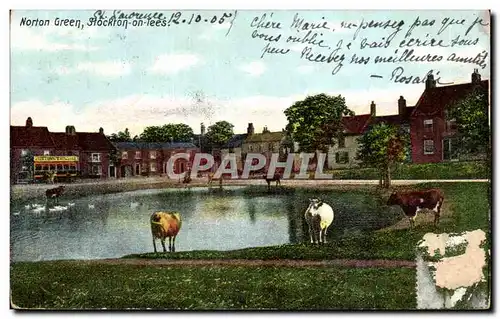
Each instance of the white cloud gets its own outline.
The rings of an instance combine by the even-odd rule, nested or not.
[[[157,57],[153,65],[149,68],[149,72],[155,73],[172,74],[176,74],[182,70],[187,69],[202,62],[202,59],[198,55],[192,54],[165,54]]]
[[[261,75],[266,71],[266,67],[264,63],[260,61],[253,61],[253,62],[240,66],[240,69],[245,72],[252,76],[253,76],[257,77]]]
[[[97,47],[89,45],[81,41],[68,41],[71,43],[58,42],[49,40],[46,32],[35,32],[41,28],[34,29],[30,29],[18,27],[13,27],[11,31],[11,47],[15,50],[27,50],[46,51],[53,52],[69,50],[72,51],[92,51],[97,50]]]
[[[103,76],[107,76],[112,77],[124,75],[130,73],[131,67],[129,63],[125,62],[110,61],[112,62],[86,62],[78,64],[76,69],[79,71],[93,73],[97,75]]]
[[[99,76],[106,77],[116,77],[124,75],[129,74],[131,70],[131,66],[130,63],[122,61],[107,61],[105,62],[84,62],[80,63],[73,68],[71,68],[64,66],[60,66],[54,70],[55,73],[61,75],[66,75],[74,73],[85,72],[94,74]]]

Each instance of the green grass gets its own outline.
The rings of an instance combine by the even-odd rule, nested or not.
[[[144,267],[128,265],[100,265],[57,261],[55,262],[15,263],[11,265],[12,300],[18,307],[66,309],[75,308],[131,308],[208,309],[356,309],[360,307],[372,309],[402,309],[415,308],[415,270],[402,268],[393,269],[318,268],[279,268],[269,267],[253,268],[231,267]],[[444,218],[436,230],[432,224],[419,225],[413,230],[405,229],[380,232],[367,232],[346,236],[320,247],[303,244],[253,248],[230,251],[199,251],[132,255],[124,257],[187,259],[233,258],[248,259],[306,259],[315,260],[345,258],[366,259],[397,259],[414,260],[416,244],[426,232],[459,232],[481,228],[487,232],[486,250],[490,247],[489,194],[489,183],[428,183],[404,188],[420,189],[438,187],[445,192],[445,209],[451,209],[453,213],[450,218]]]
[[[414,282],[415,282],[415,269],[311,268],[255,267],[147,267],[116,265],[85,265],[60,261],[36,263],[18,263],[12,267],[12,302],[20,308],[75,309],[105,308],[110,309],[137,308],[206,310],[222,309],[226,310],[243,309],[315,310],[334,309],[414,309],[416,305]]]
[[[440,163],[418,164],[402,164],[393,169],[391,175],[393,179],[479,179],[485,179],[490,178],[486,163],[477,161],[469,162],[452,162]],[[373,168],[354,168],[350,169],[340,169],[327,172],[333,175],[333,179],[379,179],[379,174],[377,170]]]
[[[469,230],[482,229],[486,231],[488,238],[490,229],[489,214],[489,183],[427,183],[409,187],[415,189],[440,188],[445,194],[444,208],[454,211],[450,218],[443,218],[436,229],[432,224],[419,225],[412,230],[406,229],[395,230],[384,232],[372,232],[358,233],[342,237],[323,246],[311,248],[309,244],[294,244],[266,247],[260,247],[229,251],[196,251],[178,252],[174,254],[152,253],[137,254],[125,256],[125,258],[158,258],[181,259],[266,259],[305,259],[316,260],[342,258],[365,259],[394,259],[415,260],[415,247],[424,234],[430,232],[437,232],[456,233]],[[409,188],[405,186],[398,189]]]

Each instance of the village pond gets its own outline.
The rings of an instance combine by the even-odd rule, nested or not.
[[[255,190],[251,187],[226,187],[222,190],[202,188],[148,190],[75,198],[61,198],[59,202],[46,205],[44,200],[11,203],[10,223],[11,261],[33,261],[63,259],[92,259],[121,257],[128,254],[145,253],[153,250],[149,218],[154,211],[179,211],[183,219],[182,228],[176,240],[176,251],[205,250],[228,250],[303,242],[309,240],[304,218],[304,213],[311,197],[319,197],[333,207],[336,216],[327,235],[330,241],[359,232],[378,229],[392,224],[403,217],[397,209],[387,207],[379,197],[369,192],[341,190],[274,189],[269,194],[264,188]]]

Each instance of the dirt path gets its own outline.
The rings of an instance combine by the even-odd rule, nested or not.
[[[388,268],[415,268],[417,264],[413,261],[401,260],[360,260],[346,259],[324,260],[294,260],[290,259],[268,260],[225,259],[203,260],[189,259],[180,259],[176,260],[170,259],[143,259],[137,258],[135,259],[105,259],[69,261],[77,263],[98,264],[121,265],[150,266],[235,266],[258,267],[328,267],[337,266],[363,268],[369,267]]]

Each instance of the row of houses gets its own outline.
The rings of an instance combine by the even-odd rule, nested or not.
[[[398,109],[398,114],[381,116],[377,115],[376,103],[372,100],[369,114],[357,115],[343,118],[342,123],[344,128],[343,133],[328,150],[326,161],[326,166],[331,169],[350,167],[355,166],[359,163],[356,158],[358,147],[358,138],[368,130],[371,125],[383,122],[400,127],[403,130],[410,133],[411,147],[407,157],[409,161],[419,164],[458,160],[454,151],[456,144],[455,134],[457,133],[455,120],[447,120],[447,107],[453,107],[453,104],[461,100],[479,86],[488,93],[489,89],[489,80],[482,80],[476,68],[471,76],[471,81],[467,83],[436,87],[436,81],[431,73],[426,80],[424,91],[414,106],[408,106],[404,97],[400,96],[397,101]],[[264,153],[268,158],[271,152],[288,153],[290,149],[297,149],[287,138],[285,132],[271,132],[265,128],[262,133],[254,133],[253,123],[248,123],[247,134],[235,134],[221,150],[222,154],[234,152],[238,160],[238,165],[241,166],[247,153],[254,152]]]
[[[58,180],[77,178],[119,178],[135,176],[152,176],[165,174],[168,158],[179,152],[186,152],[193,154],[200,150],[192,143],[111,143],[101,127],[98,132],[77,132],[74,126],[67,126],[65,132],[50,132],[46,126],[34,126],[32,118],[28,117],[25,126],[10,126],[10,178],[11,184],[18,183],[27,183],[38,180],[45,180],[49,172],[55,172]],[[189,163],[185,160],[181,159],[175,162],[174,172],[181,173],[188,169]]]
[[[195,136],[192,143],[150,143],[132,142],[110,143],[101,127],[98,132],[77,132],[74,126],[67,126],[65,132],[50,132],[47,127],[33,125],[32,119],[28,118],[25,126],[10,126],[11,142],[11,183],[26,182],[35,179],[43,179],[46,173],[56,171],[58,178],[82,177],[87,178],[122,178],[134,176],[145,176],[166,175],[168,158],[180,152],[190,153],[193,160],[195,152],[210,152],[219,163],[226,153],[236,154],[238,168],[242,169],[247,153],[262,153],[268,160],[274,152],[284,157],[298,148],[290,139],[284,131],[272,132],[265,127],[261,133],[256,133],[252,122],[248,124],[247,132],[243,134],[235,134],[221,149],[212,149],[205,136],[205,126],[201,124],[201,134]],[[489,80],[483,80],[475,69],[469,83],[437,87],[433,76],[429,75],[425,83],[425,89],[417,102],[414,106],[408,106],[402,95],[397,101],[399,113],[392,115],[378,116],[375,101],[370,104],[370,113],[342,118],[344,128],[343,135],[328,149],[326,167],[332,169],[357,166],[356,154],[358,149],[358,139],[371,125],[383,122],[398,126],[411,134],[411,151],[408,157],[414,163],[432,163],[455,160],[454,154],[456,127],[454,121],[446,120],[446,108],[468,95],[477,85],[489,93]],[[181,173],[189,170],[190,164],[187,160],[175,161],[174,172]]]

